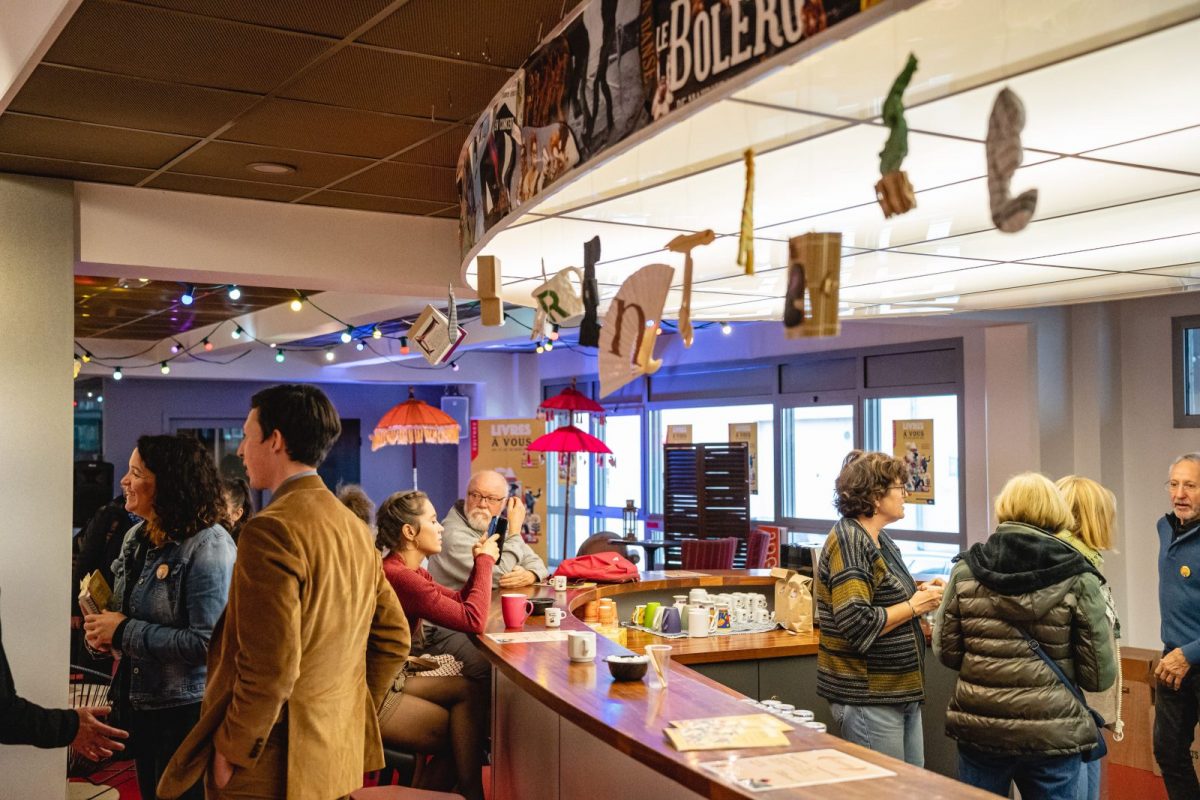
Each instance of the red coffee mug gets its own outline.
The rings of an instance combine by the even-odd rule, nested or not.
[[[534,608],[533,604],[525,594],[501,594],[502,614],[506,627],[512,629],[522,628],[528,616],[532,614]]]

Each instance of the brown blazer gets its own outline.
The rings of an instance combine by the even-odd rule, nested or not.
[[[175,798],[204,775],[211,762],[214,746],[239,769],[253,769],[276,722],[287,727],[287,800],[329,800],[347,795],[361,786],[363,773],[384,766],[377,708],[410,649],[410,632],[395,593],[382,574],[379,555],[366,526],[338,501],[317,475],[289,480],[279,488],[270,504],[242,528],[227,608],[215,628],[208,657],[209,678],[199,722],[175,753],[157,789],[160,797]]]

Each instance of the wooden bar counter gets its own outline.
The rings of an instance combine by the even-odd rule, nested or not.
[[[919,769],[826,734],[797,729],[788,733],[789,747],[678,752],[662,732],[674,720],[756,713],[740,693],[688,667],[800,656],[815,663],[817,636],[793,636],[781,630],[760,634],[669,640],[627,630],[628,649],[597,634],[597,660],[586,664],[568,661],[566,642],[500,645],[483,635],[478,641],[493,664],[492,795],[493,800],[589,800],[593,798],[672,800],[676,798],[837,798],[841,800],[877,800],[882,797],[967,798],[985,799],[995,797],[930,771]],[[821,748],[837,749],[895,772],[893,777],[756,793],[726,783],[700,763]],[[775,583],[766,570],[746,571],[706,571],[702,577],[674,577],[665,573],[646,573],[641,582],[555,592],[547,586],[518,590],[528,595],[555,598],[557,607],[580,612],[588,600],[646,593],[685,593],[691,588],[770,591]],[[614,682],[603,659],[608,655],[641,652],[645,643],[670,643],[673,649],[668,688],[660,688],[652,673],[642,681]],[[494,595],[487,632],[504,631],[498,591]],[[568,613],[561,626],[564,631],[589,629],[574,613]],[[543,615],[527,620],[525,631],[545,630]]]

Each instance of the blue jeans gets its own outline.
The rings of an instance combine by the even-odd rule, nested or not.
[[[1081,776],[1081,758],[1079,754],[1056,757],[1014,756],[989,754],[960,744],[958,750],[959,760],[958,769],[960,781],[1004,797],[1009,797],[1011,784],[1015,782],[1023,800],[1075,800],[1080,790]]]
[[[830,703],[832,715],[841,728],[841,738],[919,767],[924,767],[924,748],[921,703],[915,702],[886,705],[851,705]]]
[[[1200,712],[1200,669],[1191,668],[1178,691],[1157,681],[1155,688],[1155,718],[1153,740],[1155,758],[1162,771],[1168,797],[1172,800],[1182,800],[1200,797],[1200,788],[1190,754],[1190,749]]]
[[[1081,762],[1080,788],[1078,796],[1079,800],[1099,800],[1100,794],[1101,764],[1101,758],[1087,763]]]

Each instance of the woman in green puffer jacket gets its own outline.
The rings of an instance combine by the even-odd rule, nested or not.
[[[994,502],[999,527],[987,541],[973,546],[957,560],[935,620],[933,647],[943,663],[960,673],[947,714],[946,733],[959,742],[959,780],[1006,797],[1014,781],[1026,800],[1074,800],[1079,790],[1081,755],[1095,746],[1096,728],[1087,711],[1027,643],[1023,632],[1034,638],[1069,678],[1086,691],[1103,691],[1114,683],[1116,667],[1100,573],[1074,548],[1053,535],[1075,527],[1071,511],[1053,483],[1038,473],[1025,473],[1010,479]]]

